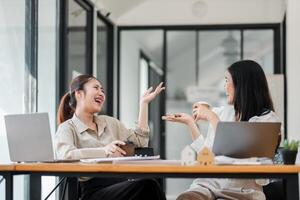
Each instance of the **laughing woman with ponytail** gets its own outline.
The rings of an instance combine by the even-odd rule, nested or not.
[[[162,83],[157,86],[155,90],[149,88],[141,98],[140,105],[140,110],[137,125],[134,130],[127,129],[118,119],[104,115],[97,115],[100,111],[105,101],[105,94],[101,84],[96,78],[90,75],[80,75],[72,80],[69,91],[62,97],[57,114],[59,126],[56,135],[56,153],[59,159],[74,159],[110,157],[118,157],[125,156],[126,152],[122,150],[121,145],[125,145],[124,141],[132,141],[136,146],[143,147],[148,145],[149,136],[148,119],[148,104],[163,90]],[[143,199],[166,199],[156,180],[150,179],[127,180],[126,178],[94,178],[90,179],[84,178],[80,178],[81,194],[81,200],[97,200],[104,199],[125,200],[130,199],[134,200]]]

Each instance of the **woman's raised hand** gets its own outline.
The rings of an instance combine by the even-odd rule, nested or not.
[[[178,113],[174,114],[168,114],[164,116],[162,116],[162,119],[167,121],[174,122],[182,123],[188,125],[192,123],[194,123],[194,121],[193,117],[185,113]]]
[[[155,97],[161,93],[161,91],[165,90],[165,87],[163,87],[163,82],[161,82],[155,89],[153,92],[153,87],[151,87],[142,95],[141,99],[141,103],[150,103],[154,98],[155,100]]]
[[[126,152],[118,146],[125,145],[125,142],[119,140],[115,140],[117,141],[114,141],[104,147],[104,150],[107,156],[110,157],[121,157],[127,154],[126,153]]]
[[[207,104],[205,104],[199,103],[198,102],[193,105],[193,119],[196,121],[201,120],[205,120],[209,121],[209,118],[212,116],[210,115],[214,115],[214,112],[211,110],[209,105]]]

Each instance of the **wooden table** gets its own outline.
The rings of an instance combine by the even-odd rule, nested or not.
[[[13,199],[13,176],[15,168],[15,165],[13,164],[0,164],[0,174],[5,180],[5,193],[6,199]],[[1,179],[1,183],[2,181],[4,179]]]
[[[147,177],[174,178],[256,178],[275,178],[284,179],[286,182],[285,187],[287,195],[287,200],[299,200],[299,195],[298,174],[300,171],[300,165],[270,165],[248,166],[185,166],[181,166],[178,164],[135,164],[113,164],[109,163],[103,164],[66,163],[25,163],[21,164],[0,164],[0,173],[6,180],[6,200],[13,200],[13,174],[27,174],[31,175],[30,188],[30,200],[41,199],[40,186],[36,187],[35,184],[40,184],[40,177],[46,175],[55,176],[78,177],[84,176],[97,177],[128,177],[126,178]]]
[[[300,172],[300,165],[251,165],[253,166],[245,165],[222,165],[202,166],[198,165],[188,166],[183,166],[175,164],[136,164],[136,161],[135,164],[117,164],[107,163],[97,164],[73,163],[31,163],[15,164],[15,170],[20,173],[39,173],[48,174],[56,173],[54,174],[65,173],[82,173],[86,174],[95,173],[105,173],[128,174],[128,173],[133,175],[142,173],[143,174],[154,174],[161,175],[165,174],[168,176],[172,174],[204,174],[208,173],[219,174],[232,174],[233,176],[237,175],[238,176],[242,174],[253,174],[260,173],[269,176],[268,174],[291,174]]]
[[[299,200],[299,195],[298,174],[300,171],[300,165],[274,165],[244,166],[185,166],[165,164],[146,164],[141,165],[137,164],[95,164],[73,163],[40,163],[36,164],[15,164],[15,172],[19,174],[30,174],[38,177],[46,175],[55,176],[78,177],[82,176],[99,177],[130,177],[134,178],[139,177],[149,177],[172,178],[248,178],[273,178],[284,179],[286,183],[287,200]],[[40,199],[39,195],[36,199]]]

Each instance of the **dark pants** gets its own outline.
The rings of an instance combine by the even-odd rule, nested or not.
[[[94,178],[88,181],[80,183],[82,196],[82,200],[164,200],[166,199],[165,195],[157,181],[153,179],[138,179],[130,180],[118,179]]]

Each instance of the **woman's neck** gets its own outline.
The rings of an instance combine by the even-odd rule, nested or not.
[[[91,113],[89,113],[79,109],[76,109],[75,112],[76,115],[80,120],[81,121],[86,125],[91,128],[94,128],[94,115]]]

